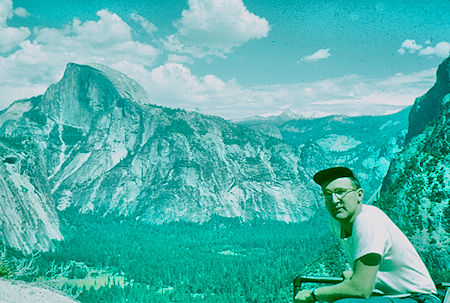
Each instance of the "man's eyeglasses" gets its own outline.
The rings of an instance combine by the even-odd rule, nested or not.
[[[334,191],[326,191],[321,194],[324,198],[326,200],[331,200],[333,194],[340,200],[344,199],[347,194],[354,191],[356,191],[359,189],[351,189],[353,190],[345,189],[337,189]]]

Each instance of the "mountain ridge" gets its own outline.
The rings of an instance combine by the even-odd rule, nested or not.
[[[390,162],[403,146],[408,125],[408,117],[411,106],[396,113],[382,116],[368,116],[352,117],[340,115],[335,115],[313,119],[309,118],[292,120],[274,124],[270,120],[268,125],[265,121],[243,121],[241,124],[266,134],[283,140],[298,149],[301,163],[312,177],[318,170],[333,166],[342,165],[351,167],[357,174],[365,189],[370,203],[378,197],[381,183],[387,172]]]
[[[139,96],[145,92],[138,83],[118,72],[70,63],[61,81],[50,86],[44,95],[14,103],[0,115],[0,136],[32,141],[43,156],[38,159],[43,171],[41,183],[46,183],[50,197],[46,202],[52,209],[63,210],[68,207],[74,207],[83,213],[94,212],[104,215],[112,215],[157,224],[174,221],[204,222],[214,215],[229,217],[240,217],[244,220],[259,218],[293,222],[307,220],[319,209],[320,199],[317,186],[312,180],[312,174],[325,166],[346,163],[360,169],[362,181],[370,180],[369,172],[378,167],[377,179],[403,141],[403,116],[376,118],[377,123],[370,122],[372,118],[364,118],[360,122],[376,126],[375,134],[381,134],[395,126],[399,128],[391,138],[387,135],[367,145],[364,138],[355,139],[353,135],[337,135],[332,131],[349,123],[343,118],[332,118],[329,123],[321,124],[318,138],[292,136],[293,140],[287,144],[284,138],[277,138],[260,131],[232,123],[222,118],[149,104]],[[29,250],[33,247],[49,248],[52,237],[48,235],[39,245],[30,243]],[[374,182],[365,184],[371,196],[376,196],[378,189]],[[355,156],[358,148],[364,148],[367,161]],[[26,223],[14,222],[8,233],[21,228]],[[18,202],[12,198],[9,202],[13,205]],[[337,141],[340,147],[334,150]]]
[[[434,119],[436,119],[441,111],[446,99],[450,99],[450,57],[448,57],[438,67],[436,74],[436,81],[432,88],[427,91],[424,95],[416,99],[410,113],[408,132],[406,139],[407,142],[413,137],[421,133],[425,128],[427,124]]]
[[[83,212],[93,211],[127,217],[152,223],[160,223],[181,220],[200,222],[207,220],[213,214],[229,217],[239,216],[246,220],[260,217],[294,222],[307,219],[315,207],[315,195],[308,186],[308,178],[298,164],[295,150],[284,142],[236,125],[218,117],[138,103],[132,93],[125,99],[105,74],[91,67],[69,64],[64,76],[59,82],[49,87],[44,95],[15,103],[0,116],[0,136],[32,140],[41,150],[45,173],[52,198],[46,201],[60,210],[70,206],[76,207]],[[18,202],[11,198],[11,204]]]
[[[417,98],[410,116],[410,126],[407,138],[409,138],[402,152],[391,162],[388,173],[384,180],[380,199],[376,204],[384,209],[397,225],[403,230],[427,261],[427,265],[435,271],[440,271],[436,275],[444,280],[448,280],[450,276],[450,183],[450,79],[449,75],[450,57],[442,62],[436,74],[439,85],[435,85],[424,96]],[[437,94],[436,87],[440,87]]]

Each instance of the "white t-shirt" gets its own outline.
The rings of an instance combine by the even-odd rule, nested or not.
[[[374,292],[385,295],[404,295],[414,293],[437,293],[436,288],[432,280],[426,267],[415,249],[407,238],[399,228],[388,218],[386,214],[376,207],[369,205],[362,205],[362,210],[353,223],[352,236],[342,239],[340,225],[338,221],[332,219],[332,231],[341,241],[348,256],[351,263],[365,255],[371,253],[375,253],[381,255],[382,259],[375,281]]]

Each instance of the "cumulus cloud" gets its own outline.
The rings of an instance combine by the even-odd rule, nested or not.
[[[16,9],[16,11],[13,10],[12,0],[1,0],[0,3],[0,53],[6,53],[12,50],[16,47],[22,42],[27,39],[30,34],[30,29],[23,27],[15,28],[17,27],[9,27],[6,21],[14,16],[14,12],[18,15],[25,16],[24,12],[27,12],[23,9]]]
[[[330,51],[330,49],[321,49],[311,55],[303,57],[300,61],[303,62],[314,62],[325,59],[331,56]]]
[[[428,46],[424,48],[422,45],[416,43],[415,40],[406,39],[398,50],[399,54],[403,55],[407,53],[412,54],[416,53],[421,56],[427,56],[432,57],[445,58],[450,55],[450,43],[445,41],[440,42],[434,46]],[[431,43],[428,39],[425,43],[426,45],[430,45]]]
[[[407,39],[402,43],[400,48],[398,49],[398,53],[403,55],[404,54],[408,53],[412,54],[416,52],[421,49],[422,49],[422,45],[417,44],[415,40]]]
[[[161,105],[172,107],[181,107],[189,110],[193,110],[200,105],[214,104],[211,100],[221,94],[225,91],[226,85],[223,81],[213,75],[207,75],[203,77],[199,77],[192,74],[189,68],[180,63],[167,63],[156,68],[151,71],[144,84],[147,88],[152,100]],[[220,100],[219,102],[214,105],[220,104]]]
[[[92,62],[103,64],[124,72],[133,77],[134,74],[139,74],[140,69],[153,64],[160,51],[151,45],[138,42],[133,39],[131,27],[117,15],[106,10],[97,11],[98,20],[92,20],[82,21],[76,18],[70,23],[65,25],[61,28],[35,28],[28,39],[21,41],[17,50],[7,56],[0,56],[0,81],[2,88],[8,88],[9,95],[4,97],[1,101],[0,107],[4,107],[12,101],[24,96],[27,92],[36,94],[36,87],[43,88],[59,80],[67,63],[72,62],[83,64],[88,64]]]
[[[417,96],[424,94],[433,84],[435,80],[435,70],[431,69],[411,74],[397,74],[386,79],[371,79],[355,75],[306,83],[280,85],[264,85],[249,87],[243,87],[235,80],[225,81],[213,75],[201,77],[194,75],[187,66],[176,63],[168,63],[152,70],[148,76],[142,77],[142,83],[149,93],[151,102],[159,105],[194,110],[198,110],[203,113],[221,116],[230,119],[240,119],[255,115],[267,116],[283,112],[287,110],[308,117],[316,117],[333,114],[355,115],[392,113],[412,104]]]
[[[10,51],[16,47],[22,42],[27,39],[30,34],[30,31],[26,28],[22,27],[18,28],[8,27],[6,28],[0,28],[0,53],[6,53]]]
[[[248,11],[242,0],[219,0],[215,1],[207,0],[189,0],[189,9],[183,10],[181,19],[174,23],[179,32],[170,36],[164,41],[164,45],[169,51],[177,53],[188,53],[195,57],[216,56],[222,57],[231,52],[233,48],[239,46],[252,39],[260,39],[266,37],[270,29],[270,27],[266,19],[258,16]]]
[[[5,27],[7,19],[12,18],[13,15],[12,2],[11,0],[0,0],[0,26]]]
[[[450,54],[450,43],[443,41],[445,42],[440,42],[435,45],[434,47],[430,46],[427,47],[419,51],[419,55],[434,56],[442,58],[447,58]]]

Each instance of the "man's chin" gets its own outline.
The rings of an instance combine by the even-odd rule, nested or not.
[[[345,221],[348,217],[349,216],[345,213],[342,213],[340,212],[336,214],[335,213],[334,217],[336,220],[341,221]]]

